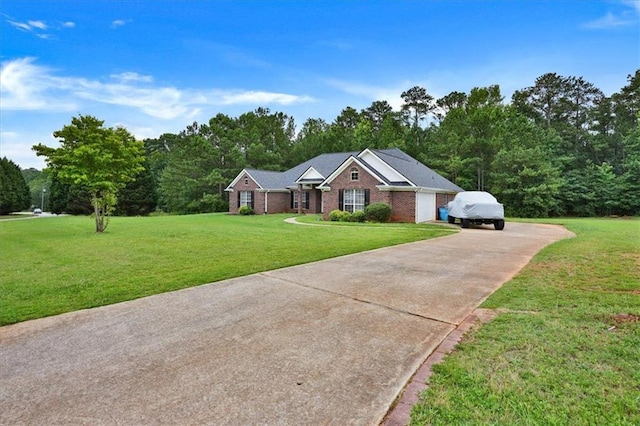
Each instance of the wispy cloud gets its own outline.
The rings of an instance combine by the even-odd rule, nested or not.
[[[8,110],[18,110],[75,111],[90,102],[136,109],[146,115],[161,119],[174,119],[184,117],[192,117],[204,108],[213,106],[244,105],[252,106],[275,105],[288,105],[313,102],[313,97],[256,90],[229,90],[214,88],[178,88],[170,86],[154,85],[152,76],[129,72],[114,74],[106,81],[69,76],[65,77],[57,76],[51,69],[37,65],[34,58],[22,58],[2,63],[0,74],[0,94],[3,100],[1,108]]]
[[[45,30],[49,27],[42,21],[35,21],[32,20],[28,21],[28,23],[32,28],[36,28],[41,30]]]
[[[49,28],[45,22],[38,20],[30,20],[26,22],[22,22],[9,19],[7,19],[7,22],[14,27],[20,30],[24,31],[31,32],[35,30],[45,30]]]
[[[20,30],[27,31],[31,31],[32,29],[32,27],[27,23],[10,20],[7,20],[8,23],[14,27]]]
[[[621,27],[629,25],[633,23],[633,20],[625,17],[608,12],[605,16],[595,20],[587,23],[583,25],[584,28],[591,29],[607,29]]]
[[[111,22],[111,28],[113,28],[113,29],[121,27],[127,24],[127,21],[119,19]]]
[[[387,87],[374,85],[358,82],[335,79],[324,79],[323,82],[328,86],[348,94],[364,98],[368,101],[386,100],[395,110],[399,110],[402,104],[401,93],[409,88],[419,84],[406,81],[394,82],[392,86]]]
[[[609,11],[603,16],[587,23],[583,24],[583,28],[597,30],[612,29],[634,25],[638,25],[640,21],[640,0],[623,0],[619,2],[626,9],[616,13]]]
[[[126,72],[118,74],[111,74],[110,77],[115,80],[122,82],[140,82],[149,83],[153,82],[153,77],[149,75],[143,75],[133,72]]]
[[[635,9],[636,13],[640,16],[640,0],[622,0],[622,3],[634,9]]]
[[[49,68],[33,65],[33,57],[20,59],[3,62],[0,71],[0,95],[2,99],[1,109],[12,110],[73,110],[76,104],[60,96],[60,90],[66,83],[63,79],[53,76]]]
[[[43,39],[51,39],[55,38],[50,34],[45,31],[53,31],[65,28],[74,28],[76,23],[69,21],[55,24],[52,26],[41,20],[37,20],[19,21],[5,16],[5,21],[18,30],[31,33],[37,37]]]
[[[314,102],[312,97],[262,91],[237,91],[233,92],[225,91],[213,91],[207,94],[210,102],[215,104],[228,105],[236,105],[240,104],[251,105],[261,105],[270,104],[287,105]]]

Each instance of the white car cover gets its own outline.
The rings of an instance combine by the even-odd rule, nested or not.
[[[496,198],[488,192],[478,191],[467,191],[458,193],[453,200],[448,203],[448,215],[456,218],[473,219],[504,219],[504,208],[502,204],[498,202]]]

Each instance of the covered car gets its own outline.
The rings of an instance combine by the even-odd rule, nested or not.
[[[462,228],[468,228],[470,224],[493,224],[496,230],[500,230],[504,229],[504,207],[494,196],[487,192],[483,191],[465,191],[457,194],[447,205],[448,211],[448,223],[455,223],[456,219],[459,219]]]

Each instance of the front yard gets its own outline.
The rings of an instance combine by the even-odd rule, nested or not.
[[[372,249],[446,235],[455,231],[433,225],[322,227],[292,225],[284,222],[286,215],[248,216],[230,216],[223,213],[205,215],[114,218],[106,233],[95,234],[91,219],[84,217],[55,217],[0,222],[0,325],[4,325],[80,309],[105,305],[178,289]],[[315,216],[306,219],[317,221]]]

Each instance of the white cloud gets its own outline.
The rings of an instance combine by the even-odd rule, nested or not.
[[[236,92],[228,92],[230,93],[221,92],[219,95],[215,93],[212,94],[213,97],[219,97],[221,101],[219,102],[212,100],[212,103],[219,103],[225,105],[250,104],[260,105],[265,104],[273,104],[288,105],[301,103],[314,102],[313,98],[306,96],[299,96],[281,93],[277,93],[260,91],[240,91]]]
[[[39,38],[44,39],[50,39],[55,38],[49,34],[42,32],[48,30],[59,30],[62,28],[71,28],[75,27],[75,23],[70,21],[58,23],[52,27],[51,27],[42,20],[30,20],[26,22],[22,22],[9,19],[5,20],[12,26],[22,31],[28,32],[32,33]]]
[[[36,136],[32,134],[22,133],[11,131],[1,131],[0,136],[2,142],[0,145],[0,156],[8,158],[15,162],[23,169],[32,168],[43,169],[45,165],[44,157],[39,157],[31,150],[31,146],[41,142],[45,142],[50,146],[56,146],[60,144],[51,137],[53,136],[45,137]]]
[[[604,16],[584,24],[582,28],[599,30],[602,29],[610,29],[629,26],[633,25],[637,25],[640,17],[640,0],[622,0],[620,3],[630,9],[624,10],[619,13],[607,12]]]
[[[634,9],[635,9],[636,13],[640,16],[640,0],[622,0],[622,3]]]
[[[26,31],[30,31],[33,29],[32,28],[29,24],[15,21],[9,20],[7,20],[8,23],[18,29]]]
[[[60,91],[67,84],[64,80],[51,75],[51,70],[44,67],[36,66],[33,58],[23,58],[14,60],[3,62],[0,69],[0,95],[2,99],[1,110],[71,110],[75,108],[75,104],[59,97]]]
[[[45,30],[49,27],[42,21],[37,21],[31,20],[27,23],[33,28],[37,28],[43,30]]]
[[[89,103],[106,104],[136,109],[149,116],[162,119],[192,118],[203,108],[219,105],[244,105],[259,106],[267,104],[288,105],[313,102],[313,97],[253,90],[196,89],[154,85],[152,76],[129,72],[111,75],[111,80],[105,81],[95,80],[78,77],[61,77],[54,74],[53,70],[37,65],[32,57],[3,62],[0,74],[0,91],[3,101],[0,108],[4,110],[18,110],[69,111],[81,109]]]
[[[123,26],[127,23],[125,20],[114,20],[113,22],[112,20],[111,27],[113,28],[117,28]]]
[[[612,14],[610,11],[605,16],[585,24],[583,26],[588,29],[606,29],[620,27],[629,25],[633,23],[633,20]]]
[[[399,110],[403,102],[399,94],[411,87],[423,84],[417,83],[413,83],[405,81],[399,82],[394,82],[392,86],[386,87],[378,86],[357,82],[334,79],[325,79],[323,82],[329,86],[351,95],[365,98],[370,102],[381,100],[385,100],[391,105],[394,110]]]
[[[137,73],[133,72],[126,72],[119,74],[114,74],[110,75],[111,78],[117,80],[121,82],[142,82],[149,83],[153,82],[153,77],[149,75],[141,75]]]
[[[10,20],[7,20],[8,23],[18,29],[30,32],[36,30],[45,30],[49,28],[43,21],[37,20],[30,20],[27,22],[22,22]]]

